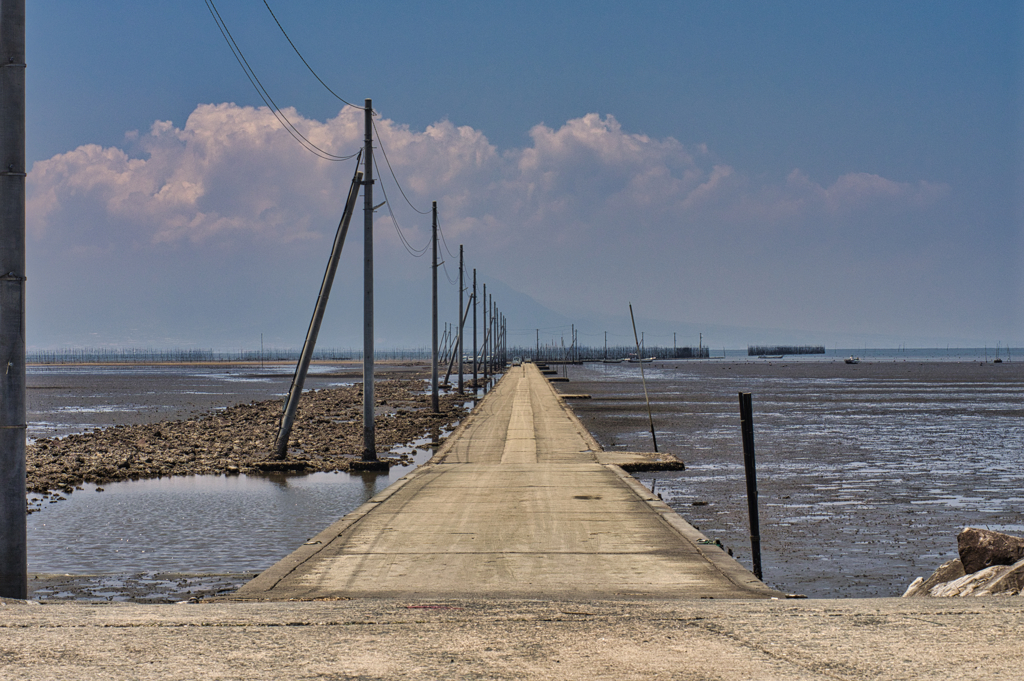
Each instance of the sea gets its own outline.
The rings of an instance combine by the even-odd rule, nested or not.
[[[562,391],[590,390],[593,399],[570,403],[606,448],[650,450],[650,417],[662,449],[683,458],[686,472],[636,475],[704,534],[722,541],[748,569],[751,565],[742,461],[735,410],[736,390],[754,392],[764,581],[785,591],[816,597],[897,596],[915,576],[925,575],[956,553],[955,534],[965,524],[1024,534],[1024,385],[1017,367],[1024,366],[1024,350],[999,348],[1008,378],[962,374],[977,367],[995,371],[995,348],[891,349],[830,349],[826,354],[764,359],[728,350],[706,360],[667,360],[645,366],[642,380],[638,365],[585,364],[566,368],[570,378]],[[101,494],[90,484],[28,517],[30,573],[114,576],[147,572],[224,574],[262,571],[433,455],[427,437],[404,448],[413,455],[413,465],[384,473],[186,477],[105,484]],[[29,438],[58,437],[123,423],[183,418],[251,400],[284,398],[293,367],[241,365],[85,366],[40,365],[29,367]],[[347,385],[359,380],[350,364],[315,364],[306,389]],[[643,380],[654,405],[651,417],[641,407]]]

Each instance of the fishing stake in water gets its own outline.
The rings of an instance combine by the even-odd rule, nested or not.
[[[742,441],[743,445],[747,492],[753,572],[758,579],[762,579],[762,573],[760,547],[758,501],[752,415],[752,405],[751,394],[740,392],[739,397],[741,420]]]
[[[637,352],[638,361],[640,365],[642,380],[647,408],[649,416],[650,428],[655,452],[658,452],[658,450],[650,403],[647,390],[643,365],[643,358],[641,353],[640,344],[636,330],[632,307],[630,302],[629,307]]]

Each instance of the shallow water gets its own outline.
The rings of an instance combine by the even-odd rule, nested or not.
[[[28,518],[30,573],[117,574],[143,572],[220,573],[262,571],[414,468],[394,465],[388,473],[316,473],[308,475],[228,476],[196,476],[104,484],[100,493],[96,485],[87,484],[63,501],[46,505]],[[417,466],[431,457],[432,449],[409,449]]]
[[[192,365],[178,366],[116,365],[102,366],[56,365],[30,365],[27,370],[28,388],[27,402],[29,439],[60,437],[97,428],[130,423],[152,423],[169,419],[181,419],[253,400],[282,399],[288,392],[295,365],[268,365],[262,368],[257,365]],[[361,369],[351,363],[312,364],[305,385],[306,389],[338,387],[361,381]]]
[[[50,504],[44,499],[27,519],[29,572],[119,575],[143,573],[236,573],[261,571],[431,457],[428,437],[391,452],[411,454],[411,466],[393,466],[388,473],[333,473],[179,477],[103,484],[101,493],[94,484],[85,484],[65,499]],[[28,368],[30,436],[55,437],[112,425],[178,419],[243,402],[281,398],[287,391],[294,366],[35,366]],[[361,364],[330,363],[313,365],[305,385],[307,390],[347,385],[361,379]],[[408,367],[388,367],[389,372],[408,372]]]
[[[653,483],[669,505],[710,537],[721,539],[749,569],[751,560],[737,393],[752,392],[764,581],[783,590],[819,597],[899,596],[916,576],[926,576],[944,561],[956,557],[956,534],[967,524],[1018,534],[1024,526],[1024,365],[933,362],[846,365],[817,362],[760,362],[738,359],[731,362],[660,362],[646,373],[659,449],[677,454],[688,465],[685,473],[637,475],[650,487]],[[561,391],[592,393],[593,400],[573,400],[571,405],[605,448],[649,451],[653,446],[638,368],[625,365],[587,365],[570,369],[571,383],[559,386]]]

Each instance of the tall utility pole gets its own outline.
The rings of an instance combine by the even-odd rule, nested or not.
[[[26,439],[25,297],[25,0],[1,0],[0,5],[0,149],[0,370],[0,530],[0,597],[27,599],[26,463],[25,455]]]
[[[372,190],[373,186],[372,115],[372,100],[368,98],[365,100],[364,123],[365,127],[364,172],[364,327],[363,342],[363,461],[377,461],[375,439],[374,356],[373,249],[373,205]]]
[[[474,395],[477,388],[478,365],[477,354],[478,350],[477,341],[477,291],[476,270],[474,267],[473,272],[473,290],[472,294],[473,316],[473,342],[472,346],[473,352],[473,377]]]
[[[483,335],[482,352],[481,362],[482,360],[482,370],[485,387],[487,382],[489,373],[488,370],[488,344],[489,340],[488,309],[486,284],[483,284],[482,321]]]
[[[464,394],[464,367],[463,356],[464,344],[463,340],[464,326],[464,302],[463,298],[464,286],[464,268],[463,245],[460,244],[459,279],[459,320],[460,320],[458,340],[458,394]]]
[[[432,378],[431,389],[431,404],[433,413],[439,413],[438,384],[438,295],[437,284],[438,254],[437,231],[437,211],[436,200],[432,204],[432,246],[433,250],[432,265],[432,350],[431,359],[432,365],[431,374]]]

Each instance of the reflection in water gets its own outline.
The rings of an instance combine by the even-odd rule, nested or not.
[[[182,477],[106,484],[102,493],[96,491],[97,486],[89,483],[60,503],[44,505],[43,510],[28,517],[29,571],[33,573],[116,574],[147,572],[223,573],[263,570],[409,472],[414,466],[395,466],[386,472],[333,473]],[[431,458],[433,450],[406,448],[416,467]]]

